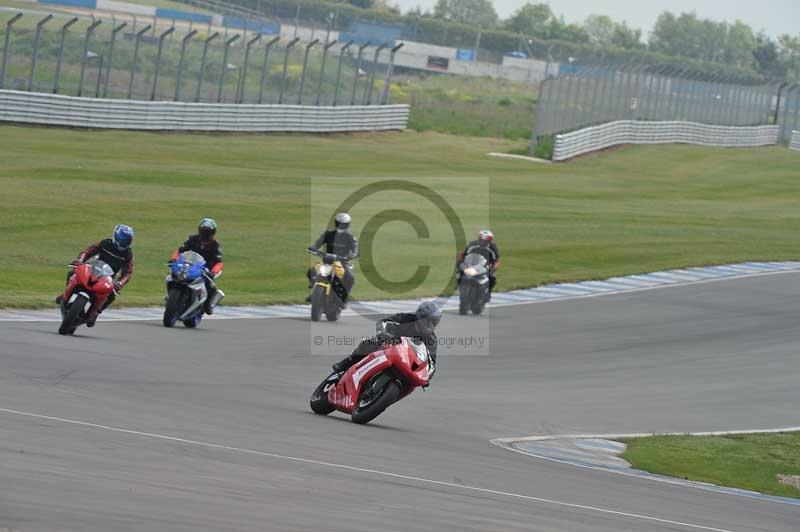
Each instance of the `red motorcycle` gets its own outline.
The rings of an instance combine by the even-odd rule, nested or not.
[[[313,412],[325,416],[336,410],[350,414],[354,423],[365,424],[377,417],[389,406],[410,394],[417,387],[426,387],[435,370],[425,343],[408,337],[404,337],[394,342],[384,342],[383,349],[370,354],[341,374],[335,373],[326,378],[315,390],[311,397],[310,406]]]
[[[75,270],[64,292],[61,304],[62,322],[58,331],[60,335],[70,335],[74,333],[77,327],[87,322],[93,307],[104,304],[108,297],[114,290],[113,277],[114,273],[111,267],[101,260],[96,260],[82,264],[69,266]]]

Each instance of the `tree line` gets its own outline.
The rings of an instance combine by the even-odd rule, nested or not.
[[[548,3],[526,3],[505,20],[499,18],[490,0],[438,0],[432,12],[417,8],[403,13],[388,0],[225,0],[232,3],[263,11],[266,16],[292,22],[298,15],[301,22],[327,25],[333,20],[336,29],[347,30],[353,22],[373,22],[404,27],[404,39],[448,46],[470,48],[480,43],[481,49],[499,55],[513,51],[524,51],[537,58],[552,58],[556,61],[565,61],[572,57],[578,63],[604,63],[615,64],[633,62],[686,68],[706,74],[725,74],[751,80],[778,79],[800,80],[800,36],[782,35],[775,39],[755,31],[743,21],[728,23],[699,18],[695,13],[661,13],[645,42],[642,30],[602,15],[591,14],[581,23],[569,23],[561,16],[556,15]]]
[[[487,28],[501,28],[542,39],[559,39],[594,45],[600,48],[619,48],[635,50],[647,50],[671,56],[682,57],[752,69],[767,78],[787,78],[800,79],[800,36],[780,35],[776,40],[763,33],[756,33],[751,26],[739,20],[731,23],[699,18],[696,13],[681,13],[677,15],[667,11],[659,16],[651,32],[649,42],[645,44],[641,29],[630,28],[625,22],[618,22],[605,15],[590,14],[582,24],[566,23],[563,17],[558,17],[547,3],[527,3],[518,9],[506,20],[500,20],[490,0],[438,0],[433,11],[424,15],[460,23]]]

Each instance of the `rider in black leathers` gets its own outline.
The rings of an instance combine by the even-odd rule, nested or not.
[[[345,371],[369,354],[382,349],[385,342],[396,340],[402,337],[410,337],[424,342],[428,350],[431,364],[435,371],[437,355],[437,345],[438,341],[435,330],[441,319],[442,311],[435,302],[423,302],[414,313],[399,313],[386,317],[376,323],[376,336],[362,341],[350,355],[333,365],[334,371],[341,372]]]
[[[341,259],[345,272],[341,283],[345,290],[342,300],[345,304],[355,282],[353,271],[352,260],[358,257],[359,253],[358,240],[349,230],[352,218],[346,213],[338,213],[335,217],[335,228],[322,233],[313,245],[308,248],[309,251],[315,252],[324,246],[324,252],[337,255]],[[311,267],[307,272],[308,281],[311,288],[315,274],[315,268]],[[311,300],[309,295],[307,302]]]

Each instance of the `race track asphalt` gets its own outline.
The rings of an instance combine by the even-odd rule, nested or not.
[[[249,531],[296,530],[653,531],[658,530],[797,531],[800,527],[800,506],[746,498],[574,467],[519,455],[490,444],[492,438],[544,434],[757,429],[799,425],[800,273],[766,276],[583,299],[500,308],[483,317],[445,315],[440,335],[454,338],[486,333],[490,343],[483,354],[441,350],[439,369],[432,386],[396,404],[370,425],[357,427],[342,415],[316,416],[308,410],[308,397],[343,348],[326,356],[311,354],[310,334],[363,336],[372,330],[362,317],[314,326],[302,319],[206,320],[198,330],[165,329],[156,321],[100,323],[71,338],[58,336],[53,322],[0,322],[0,531]]]

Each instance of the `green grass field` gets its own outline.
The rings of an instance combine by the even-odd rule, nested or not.
[[[306,294],[304,272],[311,260],[302,252],[329,213],[309,207],[330,192],[332,210],[340,199],[339,181],[323,179],[331,176],[413,177],[451,196],[470,236],[484,224],[487,215],[504,257],[499,290],[550,282],[604,277],[685,266],[798,257],[800,154],[781,148],[737,150],[681,146],[628,148],[596,155],[568,164],[546,165],[485,157],[484,153],[519,148],[521,144],[503,140],[455,137],[433,133],[405,133],[334,135],[223,135],[110,132],[0,126],[0,232],[6,247],[0,259],[0,307],[46,307],[62,286],[65,266],[89,241],[108,235],[115,222],[129,223],[136,228],[136,275],[118,302],[125,305],[157,304],[161,301],[166,258],[204,215],[217,218],[226,256],[226,270],[221,282],[229,305],[301,301]],[[403,280],[416,270],[417,256],[432,257],[435,277],[447,278],[455,249],[440,232],[421,242],[406,224],[393,221],[376,234],[376,262],[392,280]],[[354,210],[356,234],[361,234],[371,204],[406,209],[426,217],[436,215],[424,202],[399,196],[378,199]],[[386,297],[358,273],[357,297]],[[438,231],[445,222],[431,218]],[[425,294],[427,284],[414,293]]]
[[[800,433],[734,435],[728,436],[658,436],[634,439],[625,442],[629,445],[623,457],[635,467],[655,473],[731,487],[735,487],[775,495],[800,498],[800,489],[779,483],[776,475],[800,475]]]
[[[422,76],[396,76],[392,92],[393,102],[412,104],[409,128],[419,131],[434,131],[459,135],[521,139],[531,138],[537,91],[537,87],[500,79],[466,77],[454,75],[439,74]]]

